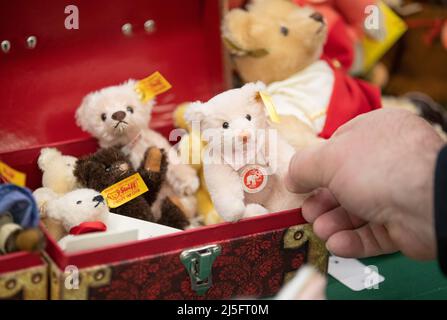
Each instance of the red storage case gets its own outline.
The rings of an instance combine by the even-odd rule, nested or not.
[[[141,79],[155,71],[160,71],[174,87],[158,98],[150,126],[166,135],[173,129],[172,112],[178,103],[194,100],[206,100],[229,87],[226,59],[220,37],[220,19],[227,2],[215,0],[144,0],[122,1],[114,0],[78,1],[50,0],[43,3],[20,0],[0,3],[0,41],[7,40],[12,44],[8,53],[0,52],[0,98],[2,102],[0,118],[0,159],[12,167],[27,174],[27,186],[33,189],[40,186],[41,176],[36,161],[42,147],[53,146],[70,155],[79,156],[95,151],[97,147],[96,141],[83,132],[75,124],[74,113],[84,95],[94,90],[120,83],[130,78]],[[315,237],[298,209],[245,220],[234,224],[225,223],[146,240],[72,254],[65,254],[52,239],[48,239],[46,255],[51,264],[50,289],[52,299],[216,299],[240,296],[269,296],[275,294],[284,282],[305,262],[313,263],[325,273],[327,265],[327,253],[322,243]],[[65,7],[74,4],[79,10],[79,29],[66,30],[64,22],[67,16]],[[79,271],[79,288],[75,289],[65,283],[73,276],[73,270]],[[132,24],[132,34],[124,35],[121,27],[126,24]],[[143,25],[151,19],[156,29],[147,32]],[[35,48],[30,48],[27,42],[33,36],[35,40]],[[17,266],[12,255],[7,263]]]

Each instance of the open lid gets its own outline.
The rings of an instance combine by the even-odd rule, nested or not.
[[[130,78],[141,79],[159,70],[174,87],[156,99],[160,108],[166,110],[166,105],[172,107],[183,101],[205,100],[226,88],[220,32],[220,1],[198,0],[134,0],[130,1],[112,0],[49,0],[44,2],[19,0],[0,2],[0,42],[7,40],[12,44],[9,53],[0,52],[0,153],[59,142],[88,138],[75,124],[74,113],[84,95],[106,86],[118,84]],[[79,29],[66,29],[65,22],[71,11],[64,12],[71,5],[76,5],[79,15]],[[122,26],[129,22],[133,28],[132,36],[123,35]],[[155,29],[152,33],[145,31],[144,25],[147,20],[154,20]],[[27,38],[34,35],[37,41],[34,49],[27,48]]]

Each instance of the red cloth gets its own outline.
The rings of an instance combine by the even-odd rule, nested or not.
[[[73,235],[77,235],[95,232],[99,232],[106,231],[107,227],[103,222],[99,221],[93,221],[91,222],[85,222],[78,225],[70,229],[69,233]]]
[[[350,69],[354,61],[355,55],[353,43],[351,39],[348,35],[347,27],[345,22],[341,20],[337,20],[329,30],[328,37],[325,45],[323,51],[323,55],[332,59],[337,59],[342,65],[346,72]]]
[[[323,51],[324,56],[339,60],[346,70],[350,69],[354,60],[354,45],[363,35],[363,24],[366,17],[365,8],[369,5],[376,4],[377,0],[293,0],[293,2],[300,6],[310,6],[321,13],[325,18],[328,28],[328,36],[326,44]]]
[[[335,131],[342,125],[359,115],[365,113],[381,108],[381,94],[379,88],[359,79],[354,78],[348,75],[343,68],[335,66],[333,60],[329,59],[325,59],[332,68],[334,72],[335,81],[331,99],[327,110],[326,121],[323,129],[319,136],[326,139],[330,138]]]

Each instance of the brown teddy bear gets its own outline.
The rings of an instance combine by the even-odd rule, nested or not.
[[[185,228],[190,224],[177,200],[172,197],[168,197],[161,199],[157,198],[161,188],[162,184],[166,177],[167,161],[166,153],[161,149],[154,147],[148,149],[142,163],[137,171],[134,170],[128,156],[121,151],[120,146],[117,147],[105,148],[99,150],[93,154],[79,159],[75,165],[74,174],[83,187],[95,189],[100,192],[112,185],[138,172],[141,176],[148,187],[149,191],[122,205],[116,208],[110,209],[111,212],[139,219],[162,224],[181,229]],[[154,212],[161,212],[160,216],[156,216]],[[154,210],[154,206],[159,207],[159,210]]]

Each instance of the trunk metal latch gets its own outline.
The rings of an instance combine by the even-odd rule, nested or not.
[[[212,285],[212,266],[216,258],[221,254],[221,246],[214,244],[186,250],[180,254],[180,259],[189,274],[191,282],[191,288],[199,295],[204,295]]]

